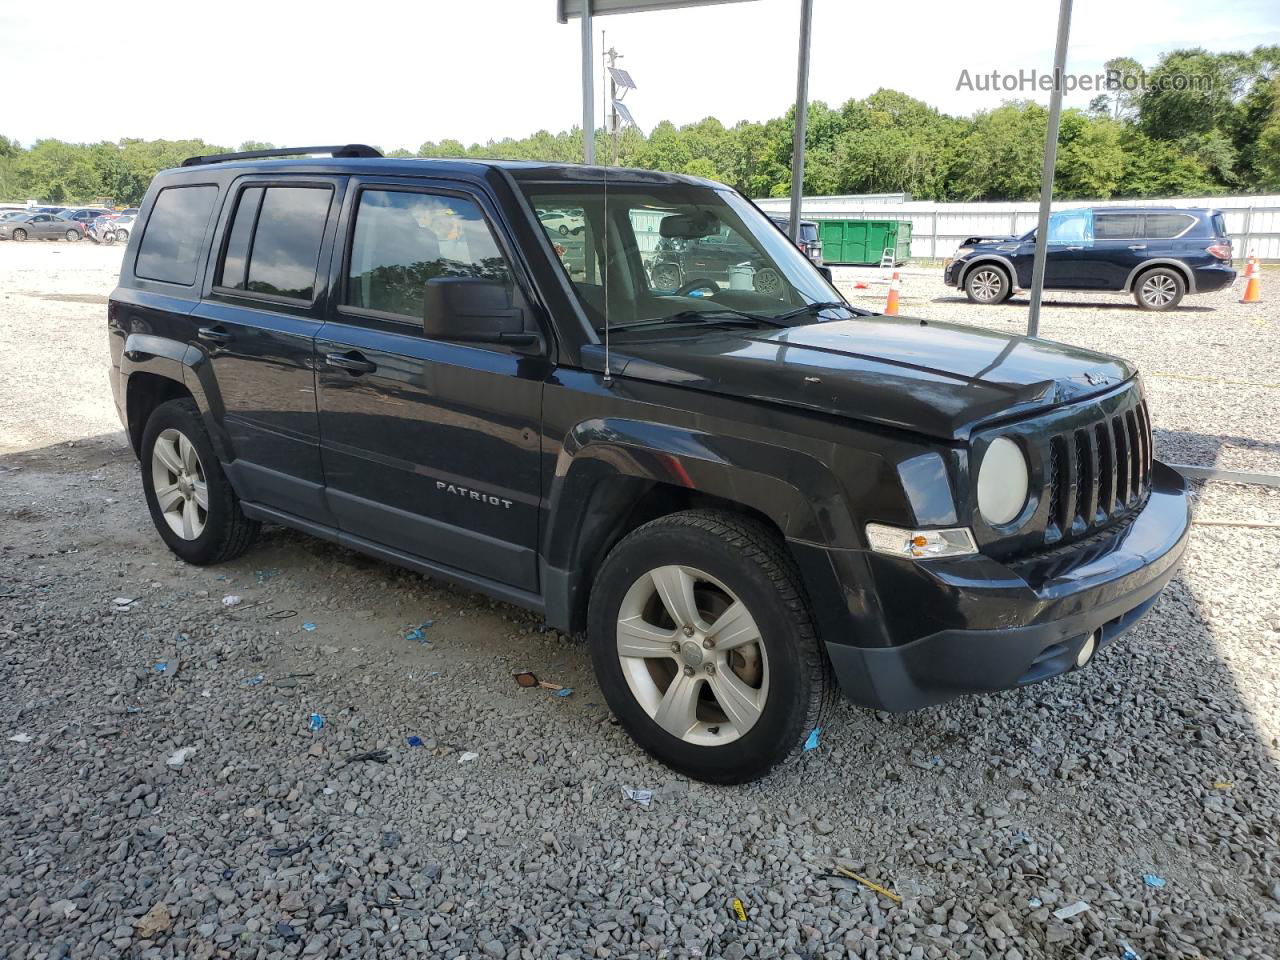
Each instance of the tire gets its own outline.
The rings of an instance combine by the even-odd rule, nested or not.
[[[68,242],[75,242],[82,238],[80,232],[74,229],[68,229],[66,232],[65,237]]]
[[[568,236],[570,232],[569,226],[562,224],[558,226],[558,231],[561,236]]]
[[[606,702],[635,741],[658,760],[685,775],[713,784],[745,783],[761,777],[795,751],[817,726],[833,689],[829,665],[819,643],[797,569],[779,539],[763,525],[724,511],[692,510],[659,518],[633,531],[611,550],[592,588],[587,632],[594,668]],[[671,610],[684,607],[686,626],[682,630]],[[738,611],[730,627],[722,617],[736,602]],[[665,584],[665,596],[684,596],[685,602],[668,602],[658,584]],[[734,635],[739,639],[726,651],[724,647]]]
[[[1174,309],[1179,305],[1186,291],[1186,283],[1180,272],[1175,269],[1167,267],[1156,267],[1140,275],[1134,285],[1133,294],[1136,303],[1142,309],[1152,311],[1162,311]]]
[[[12,238],[15,241],[25,241],[28,236],[27,232],[21,228],[13,229]]]
[[[982,263],[970,269],[964,281],[965,294],[971,302],[987,305],[1002,303],[1011,295],[1012,289],[1009,277],[1003,269],[990,263]]]
[[[653,285],[660,289],[678,289],[681,285],[682,276],[680,268],[676,264],[666,263],[660,263],[653,268],[652,275]]]
[[[144,428],[141,447],[142,480],[147,504],[159,534],[171,551],[189,564],[206,565],[228,561],[244,553],[255,539],[261,524],[245,516],[214,452],[196,402],[187,398],[167,401],[154,410]],[[204,506],[200,506],[199,487],[204,484]],[[178,467],[191,479],[183,482]],[[158,444],[164,449],[158,456],[156,450]],[[157,495],[157,483],[165,484]],[[168,509],[161,509],[162,496]]]
[[[128,241],[129,231],[126,229],[119,229],[115,231],[115,237],[118,242],[124,243]]]

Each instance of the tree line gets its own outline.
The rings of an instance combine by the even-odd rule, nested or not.
[[[1083,108],[1063,111],[1053,194],[1062,200],[1280,192],[1280,45],[1244,52],[1212,53],[1199,49],[1169,51],[1148,69],[1129,57],[1109,60],[1105,68],[1124,81]],[[951,116],[899,91],[884,88],[863,99],[850,99],[836,109],[816,100],[809,107],[805,194],[908,192],[918,199],[951,201],[1026,200],[1037,198],[1048,111],[1030,100],[1015,100],[968,117]],[[682,126],[662,121],[647,135],[628,127],[615,140],[603,130],[594,130],[597,161],[704,176],[731,184],[752,197],[788,195],[794,108],[784,116],[726,127],[713,117]],[[199,140],[136,140],[81,144],[46,138],[26,147],[0,135],[0,199],[34,198],[47,203],[84,202],[101,195],[130,206],[139,203],[154,173],[192,156],[231,149]],[[582,130],[576,129],[465,145],[455,139],[423,143],[417,151],[391,150],[390,156],[477,157],[572,162],[582,158]],[[1187,75],[1208,79],[1195,84],[1168,82]],[[272,144],[244,142],[238,149],[261,149]]]

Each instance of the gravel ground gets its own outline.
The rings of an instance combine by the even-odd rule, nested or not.
[[[81,244],[0,244],[0,378],[0,746],[0,957],[41,957],[1004,957],[1273,957],[1280,954],[1280,531],[1197,525],[1183,571],[1148,617],[1086,670],[1037,687],[891,717],[841,705],[814,749],[748,788],[713,788],[675,776],[638,753],[601,705],[585,649],[520,611],[277,528],[239,562],[201,570],[174,561],[153,531],[107,389],[103,310],[120,252]],[[1159,441],[1166,457],[1273,471],[1277,464],[1275,313],[1236,308],[1227,294],[1192,300],[1203,309],[1153,319],[1117,301],[1050,303],[1043,326],[1048,336],[1126,353],[1146,369]],[[1212,483],[1200,489],[1196,511],[1205,520],[1280,522],[1280,490]],[[971,320],[981,309],[956,301],[932,276],[909,276],[905,312]],[[567,698],[514,686],[518,668],[574,688]],[[830,873],[837,862],[895,893],[901,903]],[[997,328],[1014,329],[1024,317],[1015,305],[991,312]],[[654,790],[649,807],[625,797],[624,786]],[[1089,907],[1066,920],[1053,914],[1081,900]],[[1167,337],[1139,336],[1137,326],[1158,324]]]

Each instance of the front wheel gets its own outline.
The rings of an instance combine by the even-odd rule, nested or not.
[[[147,421],[141,444],[142,481],[147,504],[158,532],[172,552],[190,564],[203,565],[232,560],[249,548],[261,525],[245,516],[217,458],[194,400],[176,399],[158,406]]]
[[[1140,308],[1152,311],[1164,311],[1177,307],[1185,293],[1186,285],[1180,273],[1171,268],[1158,267],[1142,275],[1134,290],[1135,301]]]
[[[28,235],[26,231],[20,228],[13,230],[12,237],[14,241],[24,241],[27,239]]]
[[[981,265],[970,272],[965,280],[964,287],[968,299],[972,302],[984,304],[994,304],[1002,302],[1011,295],[1011,285],[1004,271],[995,266]]]
[[[728,513],[698,510],[663,517],[634,530],[610,552],[592,590],[589,615],[589,637],[594,667],[607,703],[635,741],[659,760],[687,776],[713,783],[743,783],[759,778],[795,751],[816,726],[831,689],[828,666],[819,644],[796,568],[778,537],[759,523]]]

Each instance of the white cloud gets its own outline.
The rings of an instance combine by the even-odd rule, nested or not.
[[[392,148],[451,137],[468,142],[568,128],[579,122],[579,26],[555,23],[554,0],[497,0],[283,4],[229,0],[211,6],[142,0],[113,4],[75,0],[13,8],[19,0],[0,0],[0,61],[4,66],[0,132],[28,143],[40,136],[89,141],[125,137],[197,137],[231,146],[250,139],[289,144],[364,141]],[[984,95],[955,89],[960,71],[1050,69],[1057,3],[1010,0],[882,5],[839,0],[816,0],[811,97],[836,105],[889,85],[956,114],[993,106],[1009,94]],[[755,0],[749,3],[596,19],[640,86],[627,100],[641,127],[666,118],[682,124],[713,114],[728,124],[780,115],[794,101],[798,0]],[[1149,64],[1165,49],[1197,45],[1220,51],[1280,42],[1280,7],[1270,0],[1208,5],[1200,0],[1076,0],[1069,70],[1095,72],[1108,57],[1127,54]],[[67,70],[67,49],[94,47],[93,38],[114,38]]]

